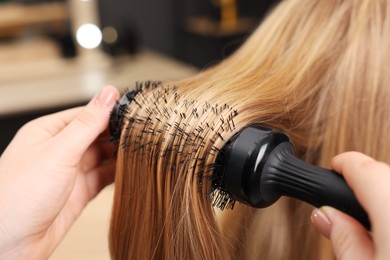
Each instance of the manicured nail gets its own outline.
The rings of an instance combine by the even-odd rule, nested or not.
[[[117,98],[117,93],[113,87],[107,86],[105,86],[97,96],[95,102],[98,106],[109,108],[112,108],[116,102]]]
[[[311,220],[319,232],[323,235],[328,238],[330,237],[331,226],[331,222],[326,214],[326,212],[321,209],[323,208],[319,209],[314,209],[311,215]]]

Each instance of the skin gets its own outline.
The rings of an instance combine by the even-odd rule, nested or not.
[[[115,169],[114,160],[108,160],[114,152],[106,137],[103,141],[100,136],[104,132],[108,125],[110,113],[119,97],[119,92],[113,87],[107,86],[84,107],[75,108],[39,118],[28,123],[20,129],[0,158],[0,259],[47,259],[65,235],[68,230],[90,200],[96,196],[105,186],[113,182]]]
[[[372,231],[368,232],[361,224],[351,217],[333,208],[325,206],[319,209],[315,209],[312,214],[312,220],[317,229],[326,237],[330,239],[337,259],[345,260],[350,259],[390,259],[390,247],[387,245],[390,240],[390,212],[386,205],[390,200],[390,191],[389,187],[390,179],[390,169],[388,165],[377,161],[363,154],[355,152],[347,152],[334,157],[331,163],[333,169],[343,175],[347,182],[354,192],[359,201],[368,214],[372,225]]]

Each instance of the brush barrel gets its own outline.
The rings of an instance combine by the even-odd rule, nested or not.
[[[279,199],[281,195],[274,192],[265,193],[260,189],[260,185],[262,176],[262,170],[267,159],[272,151],[280,144],[289,141],[288,137],[282,133],[276,132],[269,128],[259,125],[253,125],[246,128],[241,132],[226,143],[219,155],[219,163],[225,167],[220,174],[222,174],[222,179],[221,188],[229,193],[232,198],[253,207],[263,208],[271,205]]]
[[[127,108],[131,101],[128,97],[128,95],[123,95],[121,99],[117,102],[114,108],[111,113],[110,117],[109,126],[109,130],[112,137],[119,136],[121,131],[121,124],[122,118],[123,118]]]
[[[338,209],[355,218],[368,229],[370,229],[370,224],[368,216],[357,200],[353,192],[347,184],[343,176],[333,171],[308,164],[295,157],[293,147],[289,142],[285,142],[278,145],[269,156],[265,164],[261,175],[260,188],[264,198],[268,193],[272,197],[276,194],[291,197],[308,203],[318,208],[327,205]]]

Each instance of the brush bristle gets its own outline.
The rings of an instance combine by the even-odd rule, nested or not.
[[[146,81],[144,82],[136,82],[135,88],[130,91],[129,89],[126,89],[124,94],[121,99],[122,100],[117,101],[115,106],[110,116],[110,125],[109,123],[111,138],[111,142],[115,143],[119,143],[123,120],[125,115],[127,111],[128,106],[134,101],[137,94],[146,90],[156,88],[162,83],[158,81]]]
[[[222,151],[214,144],[222,142],[226,143],[226,136],[235,131],[235,124],[234,119],[238,115],[238,111],[226,104],[221,105],[209,102],[199,102],[195,99],[191,99],[180,92],[176,86],[166,85],[160,82],[147,81],[145,82],[137,82],[134,90],[126,91],[124,95],[126,102],[119,102],[111,115],[110,128],[113,142],[117,144],[119,149],[127,149],[131,153],[140,153],[143,159],[148,161],[152,164],[162,158],[167,158],[166,163],[171,160],[170,167],[164,171],[174,173],[180,169],[187,168],[189,172],[198,178],[199,191],[203,189],[204,178],[212,183],[207,193],[213,206],[222,210],[226,208],[233,208],[235,201],[227,191],[223,190],[222,184],[223,172],[223,165],[219,162],[205,164],[208,156],[216,156]],[[128,138],[130,132],[136,128],[140,134],[134,138]],[[218,119],[210,121],[209,117]],[[119,136],[124,133],[124,138]]]

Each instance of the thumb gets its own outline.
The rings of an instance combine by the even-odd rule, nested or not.
[[[67,154],[71,154],[75,158],[80,158],[97,137],[107,128],[111,111],[119,97],[119,93],[117,89],[111,86],[107,86],[100,91],[74,118],[56,137],[56,145],[59,146],[62,151]]]
[[[356,259],[373,259],[374,255],[374,248],[371,236],[363,226],[356,220],[340,211],[330,207],[324,206],[319,209],[315,209],[312,214],[311,219],[313,223],[320,233],[331,240],[332,246],[337,259],[341,260]]]

